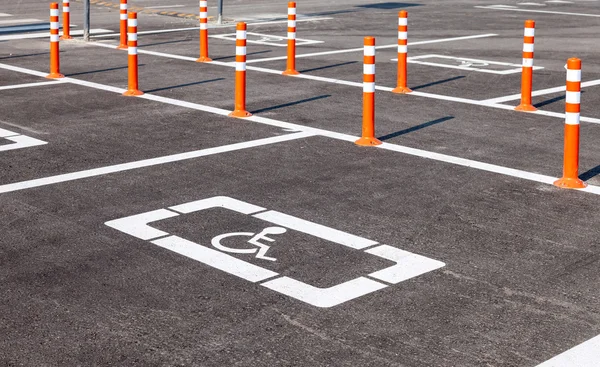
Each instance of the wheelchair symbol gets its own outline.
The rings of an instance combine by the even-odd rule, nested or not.
[[[286,232],[286,228],[280,227],[268,227],[257,234],[249,232],[238,232],[222,234],[215,237],[211,240],[212,246],[222,251],[231,253],[246,254],[250,254],[257,253],[255,258],[272,261],[276,261],[276,258],[269,257],[265,256],[270,247],[258,241],[263,240],[271,242],[276,241],[266,235],[282,234]],[[256,248],[246,249],[231,248],[225,246],[220,243],[223,239],[230,237],[234,237],[237,236],[241,236],[252,237],[247,242],[257,247]]]

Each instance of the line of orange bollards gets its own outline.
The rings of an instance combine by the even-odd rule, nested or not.
[[[567,63],[565,129],[563,177],[554,183],[557,187],[568,188],[583,188],[587,186],[578,176],[579,167],[581,60],[572,57]],[[362,136],[355,144],[362,146],[375,146],[383,143],[375,137],[375,37],[364,37],[363,85],[363,113]],[[124,95],[129,96],[138,96],[143,94],[138,85],[137,13],[127,11],[127,0],[120,0],[120,43],[117,49],[128,49],[128,88]],[[242,22],[237,24],[236,33],[235,109],[229,116],[240,118],[252,116],[246,109],[246,84],[247,24]],[[532,19],[525,21],[521,89],[521,103],[514,110],[528,112],[537,111],[532,104],[532,83],[534,48],[535,23]],[[408,40],[408,13],[403,10],[398,13],[398,38],[397,87],[391,91],[395,93],[408,94],[413,91],[407,86]],[[50,72],[47,78],[65,78],[60,72],[59,52],[59,16],[58,3],[50,3]],[[288,2],[287,65],[283,75],[298,75],[296,68],[296,2]],[[208,31],[207,22],[208,0],[200,0],[199,22],[200,26],[200,56],[197,62],[212,62],[208,55]],[[60,39],[71,39],[69,28],[69,0],[63,0],[63,35]]]

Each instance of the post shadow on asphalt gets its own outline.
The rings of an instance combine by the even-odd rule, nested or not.
[[[544,101],[533,105],[535,106],[533,107],[539,108],[558,101],[565,100],[566,96],[566,94],[564,94],[559,96],[558,96]],[[581,91],[581,94],[585,93],[585,91]]]
[[[409,3],[401,2],[384,2],[382,3],[369,4],[361,5],[356,5],[355,7],[363,8],[380,9],[387,10],[396,9],[400,9],[417,6],[421,6],[422,4]]]
[[[259,51],[248,53],[247,52],[246,56],[253,55],[261,54],[266,53],[272,52],[272,50],[262,50],[264,51]],[[213,61],[228,59],[231,59],[237,57],[234,55],[230,55],[232,56],[227,56],[215,58],[212,58]]]
[[[300,104],[318,100],[330,97],[332,95],[320,95],[322,96],[318,96],[305,99],[287,103],[261,109],[252,111],[250,111],[254,114],[271,111],[277,109],[283,108]]]
[[[337,67],[346,65],[353,64],[357,63],[357,61],[350,61],[352,62],[347,62],[330,65],[325,66],[321,67],[313,68],[309,69],[299,70],[299,72],[303,73],[320,70]]]
[[[47,55],[51,54],[48,52],[44,52],[42,53],[36,53],[20,55],[13,55],[4,57],[0,57],[0,60],[17,58],[34,56]]]
[[[103,69],[96,70],[83,72],[69,74],[65,74],[65,76],[70,77],[81,75],[91,74],[104,72],[117,70],[126,69],[129,67],[127,66],[121,66],[123,67],[118,67]],[[138,67],[145,66],[145,64],[139,64]]]
[[[399,136],[407,134],[438,124],[445,122],[449,120],[454,119],[454,116],[447,116],[438,119],[426,122],[422,124],[418,125],[405,129],[389,134],[377,138],[382,141],[388,140]]]
[[[192,41],[194,39],[190,37],[190,38],[178,40],[168,41],[159,42],[146,44],[140,45],[138,45],[138,48],[146,47],[151,46],[167,44],[179,43],[184,42]]]
[[[579,178],[584,181],[587,181],[598,175],[600,175],[600,165],[597,166],[579,175]]]
[[[214,78],[216,79],[212,79],[195,82],[166,87],[149,90],[144,90],[145,93],[151,93],[166,90],[185,87],[189,86],[196,85],[213,82],[224,80],[226,79],[224,78]]]
[[[413,90],[417,90],[421,89],[435,85],[442,84],[447,82],[454,81],[460,79],[465,78],[465,76],[457,76],[455,77],[454,77],[438,81],[425,84],[418,86],[411,86],[409,87]]]

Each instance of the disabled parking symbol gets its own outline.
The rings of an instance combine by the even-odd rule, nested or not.
[[[171,207],[151,211],[105,222],[106,225],[137,238],[187,257],[227,273],[246,280],[316,307],[326,308],[333,307],[445,266],[442,262],[332,228],[225,196],[217,196]],[[325,240],[333,244],[343,246],[391,261],[396,264],[327,288],[320,288],[237,258],[234,254],[254,254],[258,260],[276,261],[276,259],[267,255],[272,246],[277,246],[277,236],[292,230]],[[152,227],[149,223],[209,209],[222,208],[253,217],[270,223],[259,232],[233,232],[221,234],[210,239],[211,246],[205,246]],[[238,247],[225,246],[224,239],[235,240]]]

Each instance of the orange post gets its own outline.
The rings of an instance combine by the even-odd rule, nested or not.
[[[298,75],[299,73],[296,69],[296,7],[296,2],[288,2],[288,30],[287,53],[287,67],[283,74],[284,75]]]
[[[120,0],[120,43],[117,47],[117,49],[128,49],[127,40],[127,25],[128,15],[127,17],[128,9],[127,0]]]
[[[138,89],[138,62],[137,39],[138,41],[137,32],[137,12],[130,12],[128,15],[128,90],[122,94],[125,96],[138,96],[144,93]]]
[[[521,88],[521,104],[515,108],[515,110],[529,112],[538,110],[532,105],[532,79],[533,69],[534,47],[535,21],[531,20],[526,20],[525,23],[524,37],[523,54],[522,79]]]
[[[63,0],[63,33],[62,37],[59,38],[63,40],[67,39],[71,39],[73,38],[70,34],[70,5],[69,0]]]
[[[403,10],[399,12],[398,33],[398,68],[397,87],[391,92],[402,94],[406,94],[413,91],[407,87],[407,50],[408,16],[408,12]]]
[[[354,143],[361,146],[370,146],[383,144],[374,136],[375,124],[375,37],[364,37],[364,55],[363,78],[363,116],[362,137]]]
[[[554,185],[563,188],[577,189],[587,187],[586,183],[581,180],[578,176],[579,166],[580,114],[581,64],[581,60],[576,58],[570,58],[567,63],[566,100],[564,150],[563,177],[553,183]]]
[[[213,60],[208,57],[208,30],[207,26],[208,20],[208,2],[205,0],[199,0],[199,9],[200,43],[200,57],[195,61],[200,62],[210,62]]]
[[[46,77],[52,79],[61,78],[65,78],[60,72],[59,51],[59,10],[58,3],[51,3],[50,6],[50,74]]]
[[[243,22],[237,23],[236,32],[236,64],[235,87],[235,110],[228,115],[228,116],[242,118],[251,116],[253,115],[246,110],[246,49],[247,25]]]

